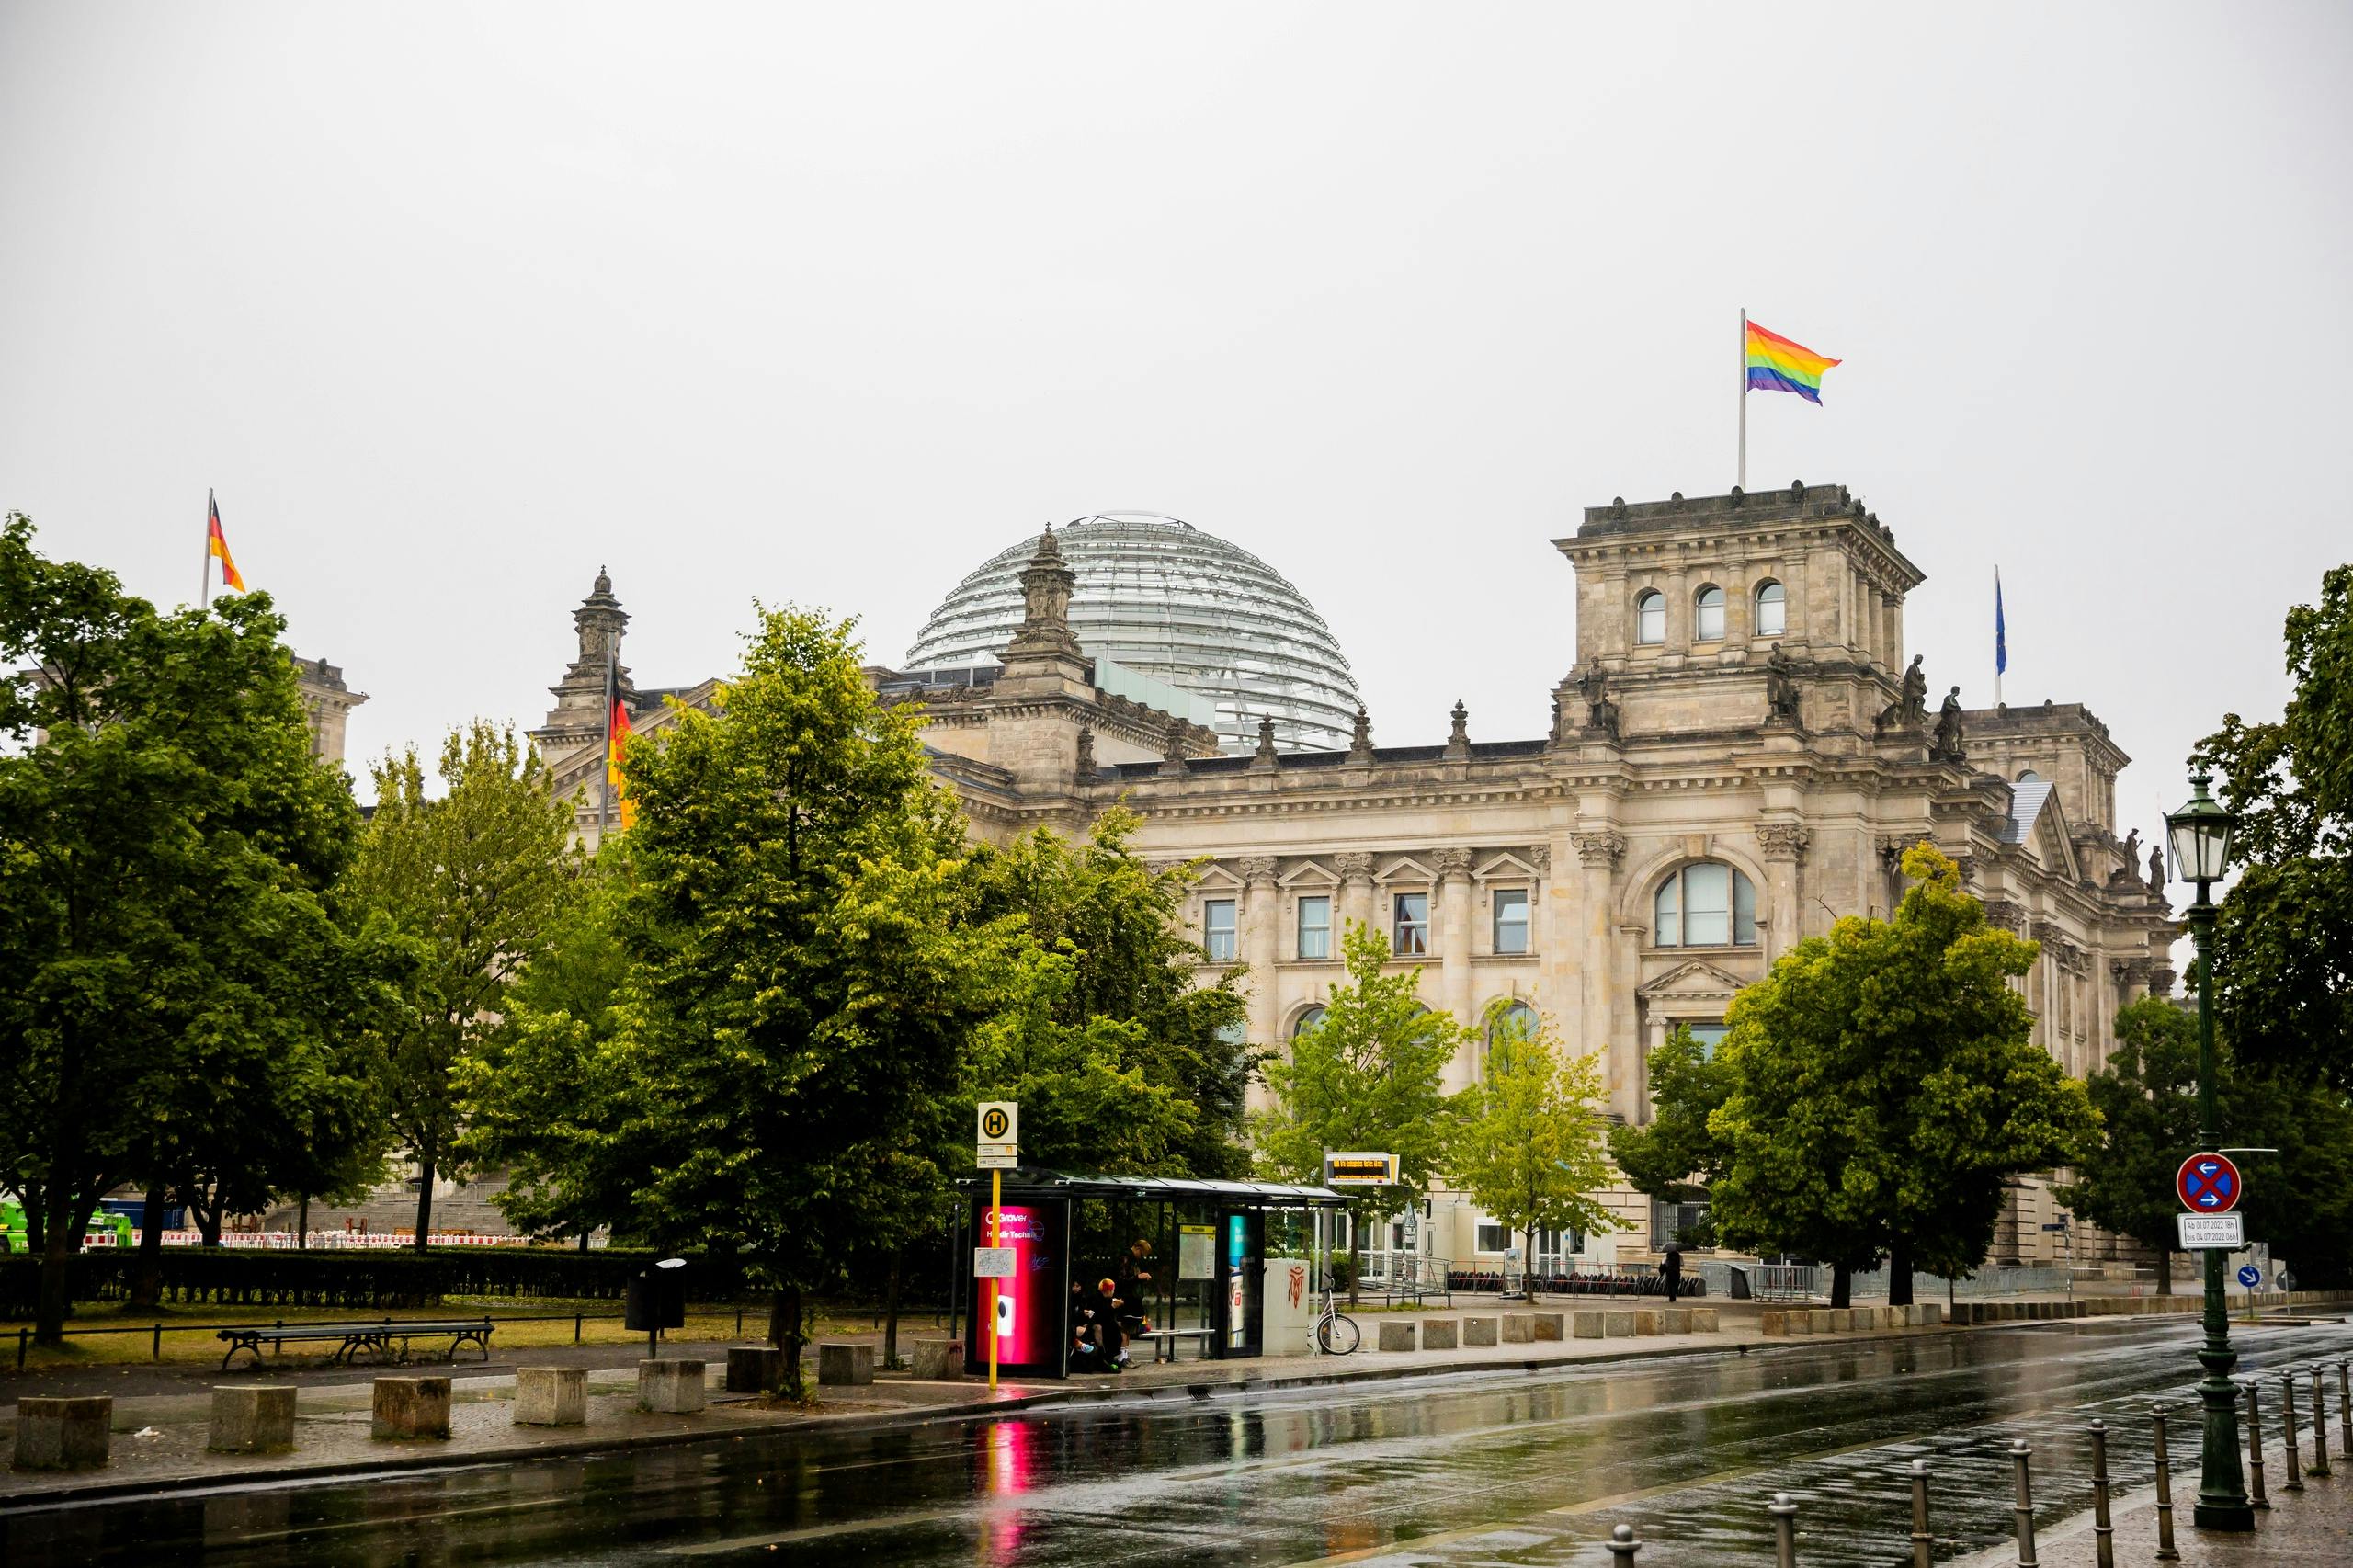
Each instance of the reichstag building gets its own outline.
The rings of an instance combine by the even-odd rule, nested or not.
[[[1932,697],[1904,641],[1904,603],[1924,579],[1885,525],[1837,485],[1587,507],[1575,535],[1555,541],[1575,580],[1576,663],[1552,685],[1548,734],[1473,740],[1461,708],[1443,745],[1377,746],[1345,654],[1316,609],[1274,568],[1241,548],[1170,517],[1103,514],[1006,546],[949,591],[899,666],[870,672],[879,689],[921,705],[934,767],[980,837],[999,842],[1040,825],[1072,834],[1122,800],[1143,816],[1140,847],[1155,859],[1202,861],[1189,916],[1213,966],[1246,962],[1251,1040],[1278,1046],[1314,1019],[1341,971],[1338,933],[1358,921],[1384,936],[1399,966],[1418,966],[1426,1004],[1476,1021],[1496,1002],[1552,1018],[1571,1049],[1600,1055],[1612,1117],[1645,1120],[1647,1054],[1680,1024],[1715,1039],[1730,998],[1792,943],[1848,913],[1886,914],[1902,893],[1899,854],[1926,838],[1954,858],[1995,921],[2041,944],[2027,989],[2040,1043],[2077,1075],[2103,1062],[2120,1006],[2174,986],[2163,867],[2115,835],[2116,778],[2129,759],[2084,704],[1969,710]],[[604,576],[575,613],[578,651],[537,740],[596,838],[604,668],[629,619]],[[1443,1190],[1383,1241],[1472,1264],[1498,1262],[1500,1229]],[[1543,1237],[1539,1255],[1643,1258],[1679,1219],[1623,1190],[1608,1196],[1627,1227],[1613,1235]],[[2057,1206],[2045,1181],[2016,1190],[1995,1243],[1997,1259],[2052,1262]],[[707,705],[716,682],[656,691],[623,680],[639,732],[663,729],[669,699]],[[2078,1230],[2079,1259],[2123,1258],[2120,1244]],[[1449,1087],[1474,1081],[1482,1050],[1452,1063]]]

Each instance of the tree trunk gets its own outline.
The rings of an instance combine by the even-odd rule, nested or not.
[[[43,1190],[43,1244],[36,1322],[36,1342],[47,1346],[63,1346],[63,1324],[70,1307],[70,1259],[80,1236],[71,1227],[73,1199],[71,1182],[61,1177],[62,1165],[53,1168]]]
[[[1889,1305],[1893,1307],[1911,1306],[1914,1302],[1912,1248],[1908,1239],[1899,1238],[1892,1244],[1887,1266],[1889,1277]]]
[[[1850,1307],[1853,1267],[1851,1264],[1840,1262],[1834,1264],[1830,1305],[1832,1311]]]
[[[585,1226],[580,1233],[578,1239],[578,1250],[584,1254],[590,1251],[591,1231]]]
[[[2157,1250],[2157,1268],[2156,1286],[2157,1293],[2162,1296],[2170,1296],[2174,1293],[2171,1266],[2172,1249],[2160,1244]]]
[[[895,1246],[891,1254],[886,1287],[883,1362],[886,1367],[896,1368],[899,1364],[897,1347],[902,1281],[902,1251]]]
[[[309,1230],[308,1217],[311,1199],[307,1194],[300,1199],[298,1206],[296,1251],[306,1251]]]
[[[1534,1231],[1530,1229],[1523,1233],[1524,1243],[1522,1254],[1523,1273],[1522,1278],[1524,1297],[1532,1307],[1539,1298],[1536,1289]]]
[[[158,1179],[146,1188],[138,1263],[134,1271],[130,1305],[138,1311],[154,1311],[160,1307],[163,1212],[167,1186]]]
[[[784,1351],[783,1392],[792,1398],[801,1396],[801,1355],[804,1341],[801,1290],[798,1285],[779,1287],[772,1294],[768,1330],[768,1341]]]
[[[435,1178],[437,1150],[429,1142],[419,1152],[420,1180],[417,1214],[415,1230],[415,1250],[421,1255],[426,1252],[429,1244],[433,1186]]]

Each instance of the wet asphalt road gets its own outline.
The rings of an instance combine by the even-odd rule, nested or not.
[[[1771,1562],[1764,1502],[1779,1489],[1798,1498],[1803,1564],[1906,1562],[1910,1460],[1926,1458],[1934,1471],[1938,1554],[1997,1542],[2010,1530],[2010,1438],[2034,1445],[2039,1513],[2047,1522],[2089,1504],[2086,1421],[2099,1415],[2111,1429],[2110,1471],[2120,1489],[2151,1479],[2148,1413],[2161,1403],[2176,1412],[2174,1449],[2184,1505],[2195,1488],[2194,1324],[2175,1321],[2051,1325],[1557,1369],[1120,1403],[861,1433],[786,1436],[538,1462],[94,1505],[0,1517],[0,1559],[16,1568],[127,1563],[883,1563],[900,1565],[1297,1564],[1324,1561],[1460,1565],[1602,1563],[1610,1526],[1631,1521],[1660,1561],[1683,1568]],[[2353,1326],[2234,1330],[2243,1374],[2353,1350]]]

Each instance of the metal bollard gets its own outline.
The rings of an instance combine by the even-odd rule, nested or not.
[[[2014,1509],[2018,1551],[2018,1568],[2040,1568],[2035,1547],[2029,1467],[2031,1450],[2023,1439],[2014,1439],[2008,1450],[2014,1460],[2016,1471],[2016,1493]]]
[[[2312,1369],[2313,1408],[2313,1460],[2310,1471],[2316,1476],[2325,1478],[2332,1476],[2325,1435],[2326,1416],[2325,1387],[2322,1369],[2316,1363]],[[2353,1453],[2348,1453],[2348,1459],[2353,1460]]]
[[[2113,1536],[2106,1449],[2106,1429],[2101,1420],[2094,1419],[2090,1424],[2093,1471],[2095,1552],[2097,1568],[2114,1568]]]
[[[1640,1544],[1631,1525],[1620,1524],[1613,1528],[1609,1540],[1606,1544],[1612,1556],[1613,1568],[1633,1568]]]
[[[2156,1517],[2158,1544],[2154,1558],[2161,1562],[2178,1561],[2179,1554],[2175,1544],[2172,1494],[2165,1411],[2160,1407],[2154,1414],[2154,1449],[2155,1471]]]
[[[2286,1478],[2283,1483],[2283,1492],[2296,1493],[2305,1490],[2302,1477],[2300,1459],[2300,1437],[2295,1400],[2295,1388],[2291,1378],[2283,1376],[2283,1421]]]
[[[2249,1496],[2251,1508],[2267,1511],[2270,1506],[2267,1494],[2259,1408],[2259,1384],[2251,1380],[2246,1388],[2248,1405],[2248,1467],[2250,1478]]]
[[[1794,1524],[1799,1506],[1787,1493],[1777,1493],[1768,1506],[1768,1512],[1773,1517],[1776,1540],[1776,1568],[1796,1568]]]
[[[2353,1366],[2345,1358],[2340,1358],[2337,1367],[2339,1377],[2340,1440],[2342,1450],[2349,1457],[2353,1457]]]
[[[1929,1525],[1928,1471],[1925,1460],[1915,1459],[1911,1464],[1913,1527],[1911,1535],[1914,1568],[1931,1568],[1933,1539]]]

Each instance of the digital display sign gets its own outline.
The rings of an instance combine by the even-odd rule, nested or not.
[[[1068,1256],[1068,1205],[1051,1202],[1040,1204],[1006,1204],[1002,1210],[1002,1226],[994,1244],[1013,1254],[1010,1277],[996,1280],[995,1330],[1000,1372],[1015,1375],[1064,1375],[1067,1369]],[[987,1364],[988,1279],[972,1279],[972,1333],[968,1339],[966,1363],[973,1370],[984,1369]],[[989,1244],[989,1209],[985,1202],[976,1205],[975,1233],[983,1246]]]

